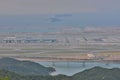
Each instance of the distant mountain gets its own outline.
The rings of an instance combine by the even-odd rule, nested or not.
[[[49,18],[51,23],[56,22],[60,22],[65,20],[63,19],[65,19],[72,16],[71,14],[59,14],[55,15],[50,18]]]
[[[50,67],[45,67],[37,63],[28,61],[20,61],[10,58],[1,58],[0,61],[0,69],[3,69],[17,73],[21,75],[49,75],[49,73],[55,71],[55,69]]]
[[[50,19],[50,22],[60,22],[61,20],[62,19],[58,18],[53,17],[48,19]]]

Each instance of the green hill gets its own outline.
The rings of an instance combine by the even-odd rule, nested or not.
[[[72,76],[72,79],[75,80],[120,80],[120,69],[116,68],[112,69],[108,69],[99,67],[94,67],[94,68],[87,70],[84,71],[76,74]]]
[[[46,76],[44,76],[40,75],[42,76],[32,75],[21,75],[17,74],[14,72],[9,71],[5,70],[1,69],[3,70],[0,70],[0,77],[7,77],[11,80],[69,80],[69,78],[67,76],[63,75],[53,76],[55,77],[52,76],[48,76],[50,75]]]
[[[82,72],[80,72],[72,76],[59,75],[57,76],[50,76],[49,73],[50,71],[54,71],[54,69],[52,68],[48,68],[33,62],[27,61],[19,61],[14,59],[8,58],[3,58],[1,59],[0,60],[0,79],[17,80],[120,80],[120,69],[118,68],[108,69],[99,67],[95,67],[91,69],[86,70]]]
[[[49,76],[43,76],[29,75],[23,75],[25,76],[17,74],[16,73],[5,70],[0,70],[0,77],[7,77],[11,79],[9,80],[120,80],[120,75],[119,77],[120,73],[120,69],[116,68],[112,69],[108,69],[99,67],[94,67],[94,68],[87,70],[84,71],[76,74],[72,76],[69,77],[64,75],[52,76],[47,75]]]
[[[26,75],[49,75],[49,73],[55,71],[55,69],[54,68],[46,67],[43,66],[37,63],[29,61],[21,61],[10,58],[1,58],[0,61],[0,69],[2,69],[14,72],[19,74]]]

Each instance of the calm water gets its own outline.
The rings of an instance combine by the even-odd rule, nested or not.
[[[76,73],[83,71],[87,69],[94,68],[92,67],[98,66],[106,68],[120,68],[120,63],[111,63],[107,64],[109,63],[95,62],[88,62],[84,63],[80,62],[54,62],[56,63],[50,62],[39,62],[40,64],[45,66],[48,67],[54,67],[56,70],[56,72],[51,73],[51,75],[55,75],[62,74],[70,76],[75,74]]]

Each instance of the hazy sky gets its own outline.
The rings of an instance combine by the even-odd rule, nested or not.
[[[120,0],[0,0],[0,32],[5,32],[24,31],[22,32],[31,31],[50,31],[50,27],[52,32],[55,29],[56,30],[55,28],[59,28],[62,26],[70,26],[74,27],[76,26],[80,27],[87,26],[120,26]],[[46,27],[43,27],[44,26]]]
[[[0,14],[5,15],[11,15],[32,14],[49,14],[53,13],[51,14],[62,13],[111,13],[109,12],[114,13],[119,13],[120,11],[120,0],[0,0]]]

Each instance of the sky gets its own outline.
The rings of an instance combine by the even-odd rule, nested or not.
[[[118,7],[120,7],[119,3],[120,5],[120,0],[0,0],[0,14],[3,15],[23,15],[28,14],[26,15],[31,14],[54,14],[58,13],[56,14],[73,13],[106,13],[113,12],[111,13],[120,12],[120,8]]]
[[[72,27],[79,26],[119,26],[120,24],[120,0],[0,0],[0,32],[3,31],[18,31],[16,30],[26,31],[26,30],[30,31],[34,30],[35,31],[48,31],[48,28],[52,30],[53,30],[53,27],[51,27],[49,26],[54,26],[55,29],[57,27],[62,26],[74,26]],[[34,29],[33,27],[34,25]]]

